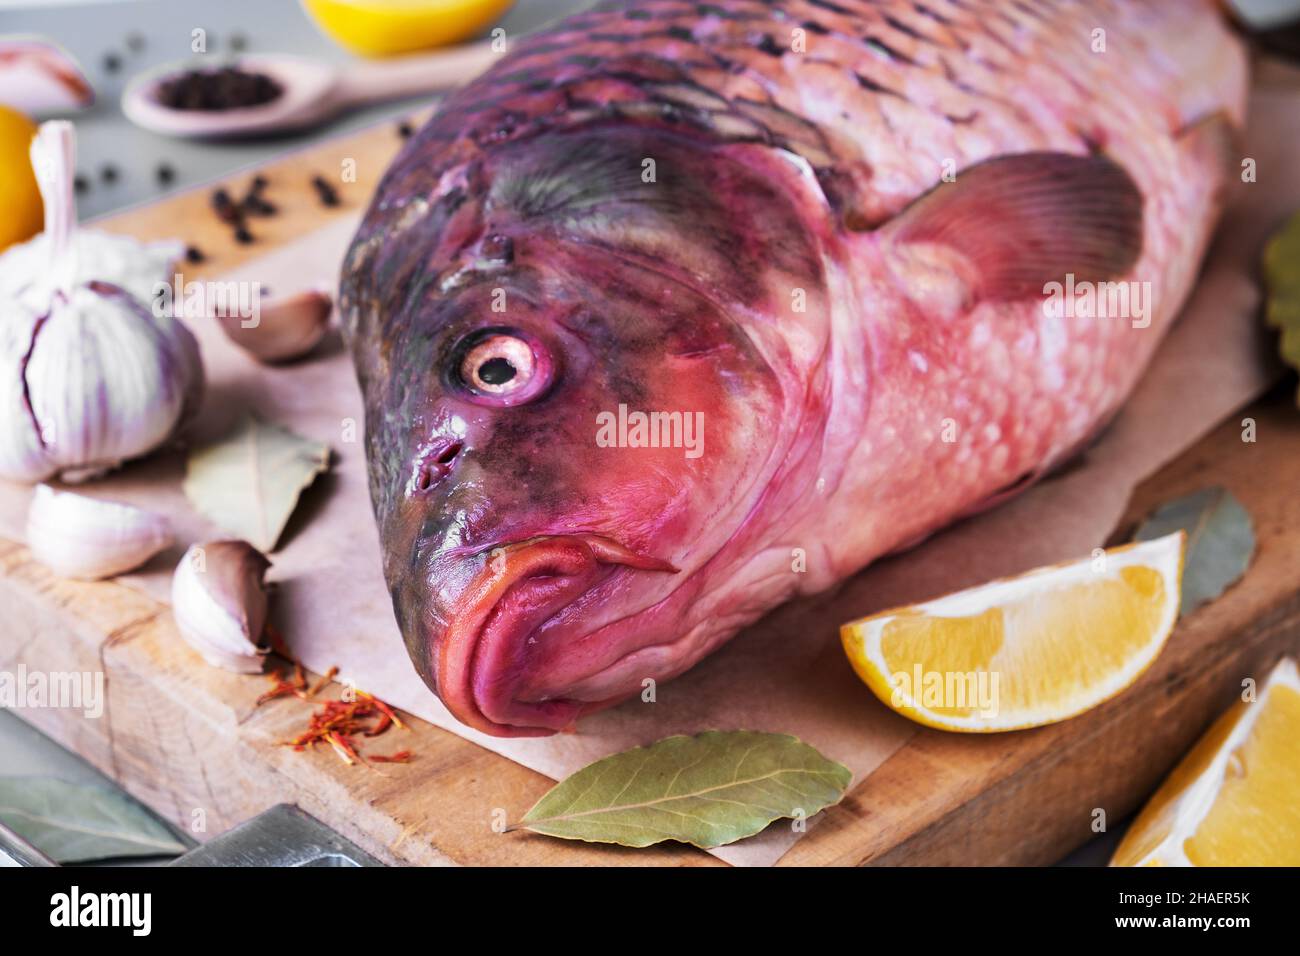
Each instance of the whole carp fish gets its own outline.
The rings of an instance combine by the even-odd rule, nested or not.
[[[460,721],[493,735],[544,735],[684,671],[778,603],[826,588],[873,561],[1027,485],[1084,445],[1124,402],[1191,288],[1228,180],[1231,132],[1242,125],[1247,83],[1245,51],[1208,0],[716,0],[606,3],[525,39],[443,105],[388,170],[349,252],[343,272],[343,318],[364,396],[371,487],[397,619],[418,672]]]

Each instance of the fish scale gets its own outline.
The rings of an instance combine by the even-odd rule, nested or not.
[[[342,317],[366,400],[371,486],[396,613],[415,667],[460,719],[492,734],[545,734],[684,670],[783,599],[824,589],[878,557],[1017,492],[1075,453],[1118,411],[1189,291],[1221,202],[1226,136],[1244,120],[1245,55],[1209,2],[863,0],[644,0],[602,5],[519,41],[489,72],[450,98],[393,162],[360,228],[343,269]],[[701,416],[705,447],[697,458],[666,446],[605,447],[594,425],[615,408]],[[1065,277],[1151,288],[1143,322],[1048,313],[1041,293]],[[503,394],[473,378],[480,353],[510,370]],[[807,554],[807,568],[791,574],[791,553]]]
[[[1120,105],[1134,92],[1147,98],[1145,122],[1171,132],[1195,117],[1181,108],[1185,90],[1151,67],[1129,75],[1129,86],[1112,89],[1106,74],[1114,60],[1145,63],[1149,45],[1142,35],[1186,28],[1180,2],[1165,4],[1163,13],[1131,3],[1042,3],[1039,10],[998,0],[957,3],[750,3],[704,4],[651,0],[630,11],[622,4],[607,4],[518,44],[508,64],[451,99],[420,138],[445,143],[467,140],[483,145],[588,122],[597,116],[650,117],[708,129],[723,139],[775,144],[806,157],[826,182],[849,180],[827,194],[851,207],[863,225],[876,224],[937,181],[938,156],[963,167],[1005,149],[1008,142],[1054,148],[1094,145],[1107,124],[1090,116],[1133,113]],[[1042,64],[1045,72],[1033,93],[1002,78],[1020,63]],[[1091,32],[1106,28],[1116,47],[1103,56],[1089,51]],[[806,54],[790,53],[794,30],[812,25]],[[899,153],[899,136],[922,150]]]

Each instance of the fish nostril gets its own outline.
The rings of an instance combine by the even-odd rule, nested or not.
[[[415,484],[415,492],[426,492],[450,473],[452,464],[463,449],[462,441],[453,440],[439,443],[429,450],[422,462]]]
[[[457,441],[453,441],[444,447],[434,459],[437,464],[444,465],[450,465],[454,459],[458,456],[463,446],[461,442]]]

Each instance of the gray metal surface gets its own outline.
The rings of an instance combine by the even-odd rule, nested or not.
[[[56,863],[12,830],[0,822],[0,867],[54,867]]]
[[[171,862],[170,866],[273,867],[380,867],[382,863],[296,806],[279,804]]]

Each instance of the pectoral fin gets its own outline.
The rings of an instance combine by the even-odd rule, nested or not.
[[[1126,170],[1104,155],[1081,156],[1055,152],[1034,152],[991,159],[959,172],[954,181],[938,184],[881,229],[889,241],[905,243],[936,243],[952,247],[971,262],[975,296],[984,300],[1011,300],[1041,295],[1045,285],[1073,274],[1076,281],[1105,281],[1128,273],[1142,252],[1143,196]]]

